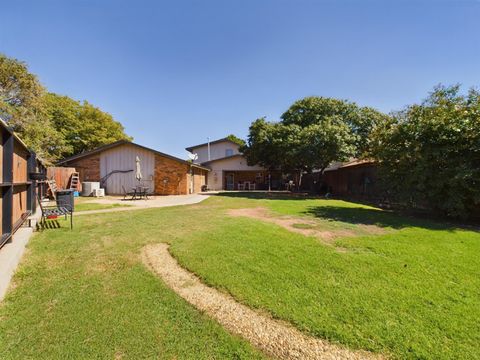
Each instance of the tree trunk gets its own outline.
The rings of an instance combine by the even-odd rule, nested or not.
[[[297,191],[300,191],[302,181],[303,171],[302,169],[299,173],[299,179],[297,185]]]

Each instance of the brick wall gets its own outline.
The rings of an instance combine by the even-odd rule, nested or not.
[[[156,154],[155,153],[154,188],[155,194],[162,195],[173,195],[188,194],[189,188],[189,178],[190,166],[187,164]],[[75,167],[79,173],[80,177],[80,181],[100,181],[100,154],[95,154],[84,158],[70,161],[64,166]],[[206,171],[194,167],[194,180],[195,192],[201,192],[201,185],[205,184],[206,180]]]
[[[189,164],[181,163],[172,159],[155,154],[155,176],[154,174],[155,184],[154,188],[156,194],[163,195],[179,195],[188,194],[188,180]]]
[[[90,156],[76,160],[72,160],[63,166],[73,167],[79,172],[80,182],[88,181],[100,181],[101,176],[100,173],[100,154],[95,154]]]

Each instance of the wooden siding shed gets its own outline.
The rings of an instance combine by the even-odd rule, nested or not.
[[[201,192],[201,185],[206,183],[208,168],[203,167],[155,150],[126,140],[122,140],[60,161],[57,165],[76,168],[79,173],[81,182],[88,181],[94,181],[99,182],[109,195],[120,195],[136,186],[141,185],[149,188],[150,193],[158,195],[178,195]],[[142,178],[140,182],[135,179],[137,156],[140,160]]]

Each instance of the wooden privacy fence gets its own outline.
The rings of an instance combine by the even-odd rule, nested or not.
[[[328,192],[332,195],[352,199],[358,199],[371,200],[380,199],[382,194],[378,186],[377,165],[375,162],[367,160],[355,160],[345,163],[326,169],[323,175],[319,172],[314,172],[303,176],[302,183],[302,190],[307,191],[324,194]]]
[[[0,119],[0,189],[0,212],[2,220],[0,223],[0,247],[2,247],[12,236],[28,217],[31,214],[35,212],[37,203],[37,195],[38,191],[44,191],[43,185],[34,180],[30,179],[29,173],[45,173],[46,170],[42,163],[37,159],[35,153],[29,150],[27,146],[12,132],[4,121]]]
[[[72,167],[47,167],[47,176],[48,180],[55,180],[58,189],[68,189],[70,185],[70,180],[73,173],[76,173],[76,168]],[[77,189],[79,191],[81,191],[81,183],[79,182]]]

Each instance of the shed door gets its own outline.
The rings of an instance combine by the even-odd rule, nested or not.
[[[135,146],[126,144],[103,152],[100,157],[100,162],[101,178],[108,176],[104,186],[107,194],[123,194],[123,188],[130,192],[133,187],[140,185],[148,187],[152,193],[154,189],[154,171],[155,159],[153,153]],[[142,176],[141,183],[135,179],[136,159],[139,156]],[[132,170],[124,173],[114,173],[118,170],[127,171]]]

